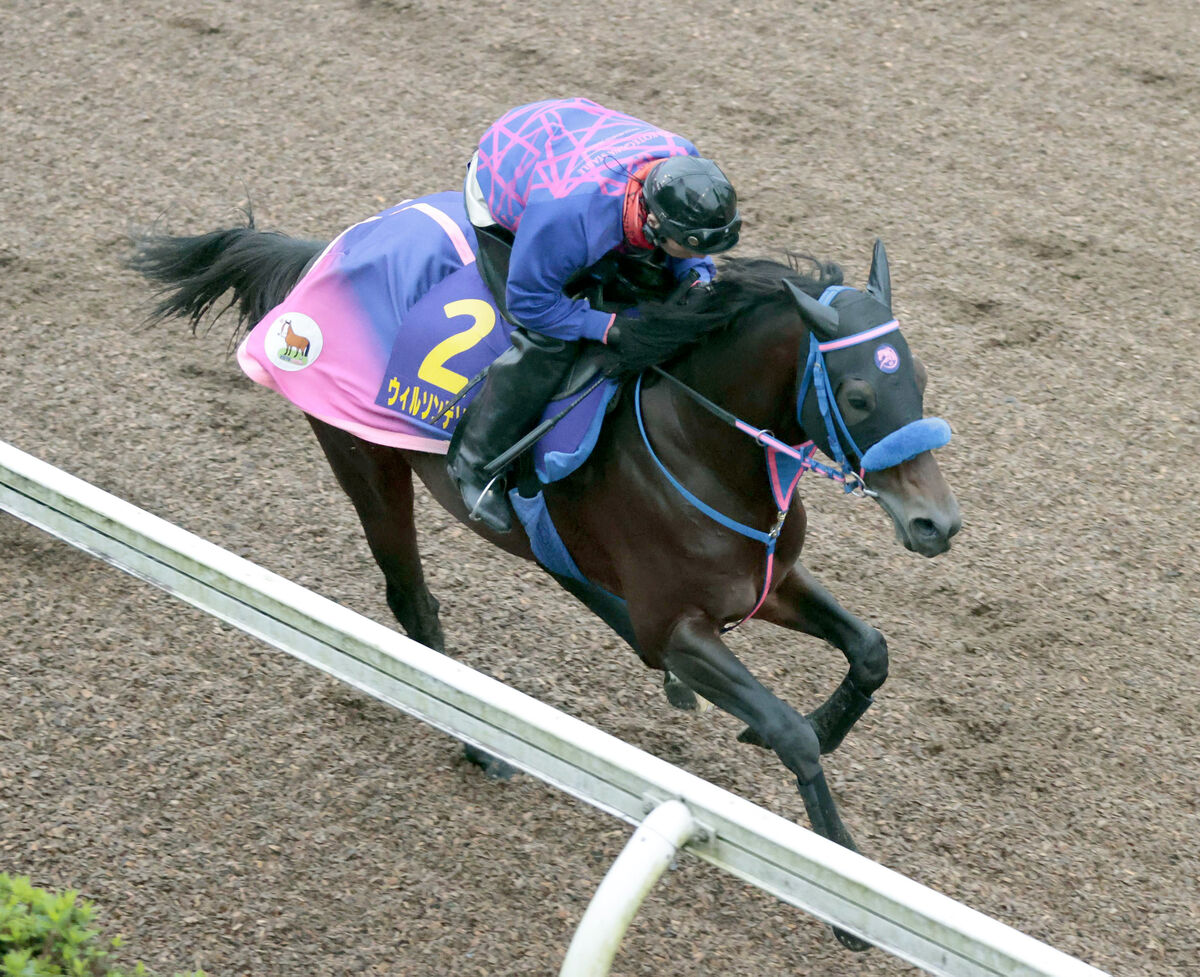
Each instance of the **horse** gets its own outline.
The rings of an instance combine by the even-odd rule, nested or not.
[[[286,347],[289,355],[293,354],[297,356],[307,356],[310,349],[310,341],[295,333],[289,320],[284,323],[286,331],[283,337],[285,341]]]
[[[909,350],[891,310],[891,282],[885,249],[876,242],[866,291],[846,286],[836,263],[727,258],[702,303],[642,305],[648,325],[693,338],[655,368],[625,378],[588,460],[572,475],[544,487],[546,506],[585,581],[548,570],[554,580],[609,625],[650,668],[662,671],[667,699],[678,708],[696,708],[700,696],[746,724],[738,740],[771,750],[794,776],[813,830],[846,848],[857,850],[825,781],[820,758],[837,748],[888,676],[888,648],[883,634],[846,610],[800,562],[807,514],[794,486],[806,468],[840,479],[845,490],[876,499],[907,550],[931,559],[948,550],[961,525],[960,509],[931,452],[950,438],[945,421],[921,416],[926,370]],[[445,647],[438,602],[425,583],[414,520],[414,473],[444,510],[488,542],[529,561],[537,558],[521,527],[501,536],[469,518],[440,455],[375,444],[308,414],[308,421],[340,485],[353,504],[386,584],[386,603],[409,637],[437,651]],[[194,329],[231,289],[242,329],[281,302],[326,246],[257,229],[249,212],[247,225],[193,237],[141,237],[129,265],[161,288],[152,318],[190,317]],[[843,654],[849,667],[838,688],[806,716],[761,685],[722,639],[722,632],[750,617],[823,639]],[[474,750],[469,756],[495,776],[511,773],[504,762]],[[835,928],[839,941],[857,951],[868,944]],[[816,462],[817,448],[836,464]]]

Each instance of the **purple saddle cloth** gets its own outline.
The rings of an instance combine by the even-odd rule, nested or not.
[[[444,416],[438,416],[465,384],[508,348],[512,326],[500,316],[473,263],[458,270],[436,285],[410,309],[394,341],[375,402],[378,406],[394,412],[407,424],[448,442],[459,419],[480,388],[473,389]],[[596,444],[608,406],[617,390],[617,382],[605,379],[561,420],[534,447],[534,467],[541,483],[551,483],[572,473],[587,459]],[[576,390],[550,403],[544,416],[553,416],[578,399],[586,385],[575,384]]]

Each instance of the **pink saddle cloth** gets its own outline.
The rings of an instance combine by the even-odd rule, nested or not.
[[[259,322],[237,349],[238,360],[246,375],[275,391],[308,414],[370,442],[415,451],[445,453],[457,422],[480,388],[474,389],[451,407],[468,382],[510,346],[511,326],[499,314],[475,266],[473,233],[459,193],[442,193],[398,205],[341,233],[323,252],[286,298]],[[548,404],[544,417],[565,414],[533,450],[534,470],[544,484],[569,476],[591,455],[618,384],[610,380],[591,386],[587,396],[571,393]]]
[[[292,291],[253,328],[236,351],[240,367],[253,380],[276,391],[305,412],[373,443],[445,454],[453,427],[470,397],[438,419],[438,415],[476,373],[508,346],[508,327],[497,314],[474,267],[474,233],[466,217],[461,193],[446,192],[402,203],[348,229],[331,242]]]

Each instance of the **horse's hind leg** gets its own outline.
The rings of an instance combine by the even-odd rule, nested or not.
[[[444,638],[438,615],[438,603],[426,585],[419,555],[413,509],[414,499],[412,471],[399,449],[373,444],[310,416],[309,421],[340,484],[355,506],[372,553],[385,577],[387,603],[398,621],[412,639],[438,651],[444,649]]]
[[[438,604],[425,583],[418,549],[413,507],[414,501],[412,469],[399,450],[367,442],[310,416],[309,420],[339,482],[355,506],[371,550],[386,579],[388,606],[411,638],[439,652],[444,651],[444,637],[438,616]],[[517,770],[503,760],[469,744],[464,744],[463,756],[492,779],[508,781]]]
[[[880,632],[848,612],[802,567],[798,565],[783,579],[756,616],[766,621],[822,638],[843,652],[849,664],[849,671],[839,686],[826,701],[808,716],[818,734],[823,755],[836,749],[848,731],[872,703],[871,695],[886,681],[888,669],[887,643]],[[738,739],[760,745],[752,731],[748,730]]]

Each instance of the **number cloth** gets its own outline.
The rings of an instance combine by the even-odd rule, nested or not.
[[[444,454],[452,425],[440,437],[420,416],[431,417],[458,392],[417,378],[422,356],[404,375],[388,374],[389,359],[398,336],[409,326],[412,309],[439,283],[474,263],[474,233],[467,221],[460,193],[445,192],[401,203],[349,228],[334,239],[287,297],[258,323],[237,349],[239,364],[250,378],[278,392],[306,412],[374,443]],[[287,333],[320,339],[303,363],[298,357],[278,355]],[[445,335],[468,328],[470,320],[441,317]],[[503,349],[507,339],[499,334],[489,345],[491,357]],[[452,355],[440,366],[452,370],[458,363]],[[475,293],[482,302],[487,296],[481,281]],[[446,384],[451,373],[435,377]]]
[[[305,412],[371,442],[418,451],[445,453],[456,423],[477,390],[443,413],[468,382],[509,346],[510,326],[499,316],[474,265],[474,231],[467,220],[461,193],[449,192],[403,202],[342,232],[325,250],[287,297],[258,323],[237,349],[238,362],[248,377],[276,391]],[[540,479],[547,482],[567,476],[585,460],[598,438],[605,408],[616,389],[611,381],[597,388],[535,447],[535,466]],[[562,410],[568,402],[554,402],[547,409],[548,414]]]

